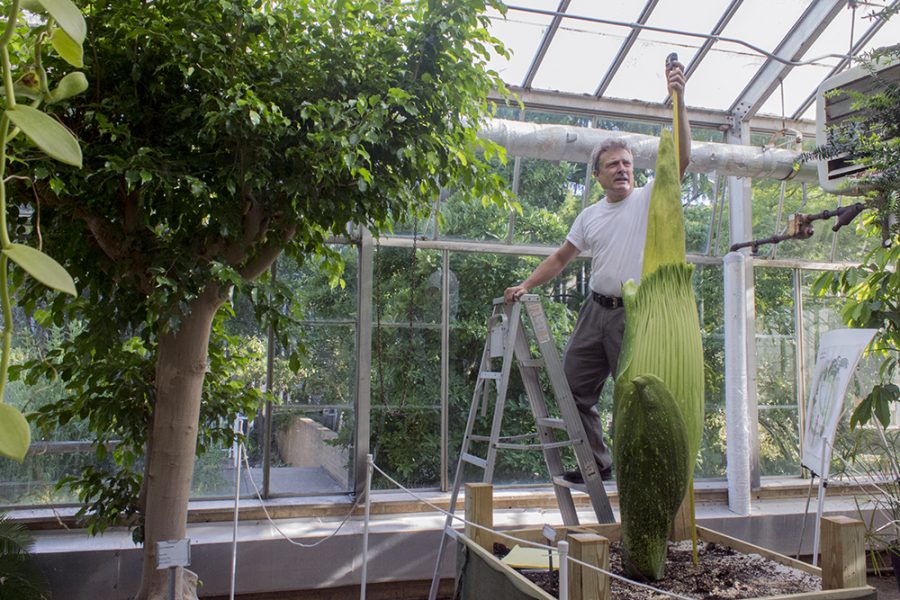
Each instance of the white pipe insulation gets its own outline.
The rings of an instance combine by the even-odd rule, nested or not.
[[[509,155],[543,159],[551,161],[589,162],[593,150],[604,140],[614,138],[625,140],[631,148],[636,168],[654,168],[659,138],[640,134],[564,125],[543,124],[499,119],[491,119],[483,124],[479,136],[503,146]],[[709,142],[693,141],[690,161],[687,170],[691,172],[714,172],[724,175],[782,180],[793,179],[810,182],[818,181],[816,162],[807,162],[794,167],[800,153],[783,149]]]
[[[729,510],[745,517],[750,514],[751,494],[750,439],[748,404],[748,377],[746,355],[747,321],[746,316],[747,304],[745,281],[745,255],[739,252],[729,252],[723,257],[724,286],[725,384],[726,434],[726,470]]]

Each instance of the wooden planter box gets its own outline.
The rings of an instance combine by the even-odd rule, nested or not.
[[[821,568],[794,559],[703,527],[697,527],[699,540],[715,543],[745,554],[755,554],[822,579],[822,590],[797,594],[777,596],[778,600],[796,599],[809,600],[817,599],[828,600],[877,599],[876,590],[864,583],[866,577],[862,522],[844,517],[825,517],[822,523]],[[457,600],[488,599],[493,600],[556,599],[527,578],[495,557],[492,551],[494,543],[511,544],[509,539],[491,532],[467,526],[466,533],[458,535],[457,578]],[[597,541],[603,539],[614,542],[619,540],[619,524],[557,527],[557,539],[570,540],[570,554],[586,563],[600,565],[606,558],[606,543]],[[586,569],[586,576],[579,579],[577,571],[583,568],[570,569],[570,600],[607,600],[609,590],[608,577]],[[467,485],[466,520],[492,528],[491,487],[485,484]],[[542,544],[547,544],[542,528],[503,532],[517,538]]]

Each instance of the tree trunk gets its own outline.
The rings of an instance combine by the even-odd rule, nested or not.
[[[156,570],[157,542],[185,538],[189,497],[197,444],[199,415],[203,384],[207,367],[207,352],[213,318],[222,301],[214,289],[208,289],[190,304],[191,312],[182,319],[178,330],[160,334],[156,366],[156,399],[145,481],[147,491],[141,588],[137,596],[138,600],[168,600],[168,570]]]

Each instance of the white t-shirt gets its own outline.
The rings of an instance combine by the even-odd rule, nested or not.
[[[589,251],[592,257],[591,267],[590,288],[601,295],[622,296],[622,285],[629,280],[640,281],[646,236],[652,184],[651,179],[644,187],[636,188],[622,201],[610,204],[605,197],[582,211],[575,220],[566,239],[581,251]]]

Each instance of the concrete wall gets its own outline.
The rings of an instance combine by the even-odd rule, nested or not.
[[[337,433],[310,418],[299,416],[293,416],[287,427],[276,432],[276,442],[283,460],[289,465],[295,467],[321,467],[337,481],[346,481],[349,461],[349,454],[346,448],[329,443],[338,437]]]

